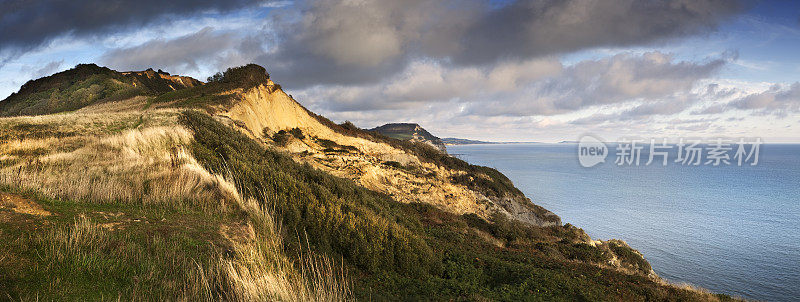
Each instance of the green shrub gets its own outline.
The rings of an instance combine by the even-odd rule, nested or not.
[[[299,128],[296,127],[289,130],[289,133],[295,137],[301,140],[305,139],[305,136],[300,128]]]
[[[218,72],[213,75],[207,78],[207,83],[214,83],[221,82],[223,76],[222,72]]]
[[[280,130],[273,135],[272,138],[275,143],[280,146],[285,146],[288,144],[289,138],[289,133],[288,133],[284,130]]]
[[[526,235],[525,232],[524,226],[520,223],[516,221],[508,219],[507,215],[500,213],[494,213],[491,218],[492,224],[491,229],[494,236],[499,238],[503,238],[509,241],[513,241]]]
[[[602,263],[608,258],[600,249],[585,243],[571,243],[567,240],[563,240],[558,246],[559,250],[567,259],[590,263]]]
[[[269,79],[269,75],[263,67],[253,64],[249,64],[244,66],[229,68],[225,72],[216,74],[209,78],[207,84],[160,94],[151,101],[154,103],[158,103],[178,101],[177,105],[187,107],[202,107],[208,105],[219,105],[217,104],[229,105],[235,102],[236,98],[233,95],[225,93],[238,88],[246,90],[262,84],[266,84]]]
[[[224,83],[230,83],[242,86],[246,89],[261,84],[266,83],[270,77],[265,68],[255,64],[249,64],[244,66],[229,68],[219,76],[215,74],[211,79],[215,82]]]

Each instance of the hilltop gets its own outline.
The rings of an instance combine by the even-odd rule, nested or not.
[[[79,64],[75,68],[42,78],[29,81],[22,86],[19,91],[0,101],[0,116],[36,115],[57,113],[76,110],[90,105],[123,100],[139,97],[157,95],[166,92],[199,86],[202,82],[189,77],[172,76],[162,71],[157,72],[150,69],[138,72],[119,72],[92,64]]]
[[[730,299],[664,283],[641,254],[620,240],[598,241],[531,201],[503,174],[491,168],[471,165],[421,142],[400,140],[360,129],[351,123],[337,124],[306,109],[274,82],[263,67],[251,64],[218,73],[206,83],[161,72],[118,72],[94,65],[85,65],[28,83],[0,105],[0,162],[0,260],[0,295],[15,300],[100,300],[104,299],[201,300],[514,300],[709,300]]]
[[[439,150],[446,153],[446,147],[440,138],[436,137],[416,123],[389,123],[369,130],[395,139],[416,142],[426,143]]]

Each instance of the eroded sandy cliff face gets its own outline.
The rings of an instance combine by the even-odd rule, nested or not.
[[[232,91],[237,101],[227,105],[214,106],[214,115],[219,119],[268,145],[290,152],[296,161],[305,162],[340,177],[352,179],[364,187],[391,195],[398,201],[407,203],[416,202],[428,203],[455,214],[474,213],[486,219],[496,213],[504,214],[514,219],[540,226],[561,225],[558,216],[534,204],[521,194],[490,195],[470,188],[452,180],[459,178],[490,178],[486,175],[475,175],[459,170],[432,163],[411,152],[376,139],[340,133],[325,124],[289,96],[270,80],[264,84],[245,90]],[[276,142],[277,135],[283,135],[283,141]]]

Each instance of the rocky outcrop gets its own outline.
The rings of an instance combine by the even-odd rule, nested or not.
[[[562,223],[559,216],[544,208],[535,204],[529,199],[523,196],[505,196],[507,197],[495,198],[488,198],[489,200],[503,208],[510,218],[533,225],[544,226],[558,226]]]

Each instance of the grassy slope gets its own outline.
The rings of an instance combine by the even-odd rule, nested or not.
[[[135,205],[124,203],[89,203],[49,198],[33,191],[22,191],[8,187],[0,187],[0,194],[12,194],[35,202],[52,215],[42,216],[18,213],[4,204],[0,209],[0,237],[5,239],[0,244],[0,300],[25,301],[110,300],[121,301],[341,301],[351,299],[344,275],[324,258],[309,253],[289,258],[283,252],[283,243],[270,214],[256,207],[244,206],[237,211],[210,213],[204,209],[163,204]],[[232,238],[249,229],[253,232],[250,237]]]
[[[0,207],[0,300],[99,300],[103,299],[140,300],[226,300],[237,301],[270,300],[300,301],[307,300],[341,300],[349,295],[344,281],[325,260],[308,253],[287,255],[276,225],[268,211],[236,195],[205,195],[199,192],[219,192],[219,183],[203,181],[203,169],[180,155],[187,147],[185,139],[170,139],[183,132],[171,111],[148,112],[142,119],[138,114],[87,115],[74,113],[29,118],[21,117],[0,119],[0,127],[14,130],[0,135],[0,184],[0,191],[10,192],[42,207],[54,215],[42,216],[19,213],[19,207],[2,200]]]
[[[93,198],[98,194],[70,194],[70,190],[81,190],[77,186],[59,187],[59,182],[51,181],[50,192],[60,192],[61,198],[46,197],[41,183],[47,179],[71,180],[88,175],[97,183],[120,175],[119,167],[91,173],[86,168],[103,164],[81,156],[74,165],[69,159],[50,165],[43,164],[42,158],[52,154],[75,152],[99,142],[108,143],[139,127],[153,127],[172,119],[169,113],[143,116],[136,114],[98,115],[63,114],[29,118],[0,118],[0,126],[5,129],[0,135],[0,180],[19,180],[24,171],[34,171],[50,166],[66,169],[76,165],[83,171],[65,175],[44,173],[48,178],[35,182],[25,182],[26,190],[18,186],[0,185],[0,191],[9,192],[38,204],[54,215],[42,216],[16,213],[13,206],[0,205],[0,268],[0,299],[25,300],[64,300],[139,299],[147,292],[155,299],[173,299],[192,292],[199,295],[199,290],[191,291],[185,288],[199,264],[215,263],[219,258],[219,254],[231,245],[220,236],[219,227],[224,224],[242,223],[244,217],[233,211],[210,211],[195,203],[157,202],[144,204],[141,200]],[[116,155],[106,143],[91,156]],[[129,189],[117,185],[113,190],[118,193]],[[116,162],[130,164],[134,162],[116,157]],[[135,178],[143,181],[147,176],[139,173]],[[93,185],[89,192],[99,192]],[[129,188],[141,192],[144,188]]]
[[[15,213],[7,209],[0,209],[0,233],[5,240],[0,241],[0,294],[4,299],[21,300],[64,300],[83,299],[88,300],[115,299],[121,296],[123,300],[140,299],[147,294],[149,299],[175,299],[179,293],[186,293],[187,280],[192,278],[198,263],[204,264],[216,262],[217,253],[227,245],[218,232],[221,223],[233,219],[230,215],[211,215],[198,209],[178,208],[162,205],[143,206],[120,203],[100,204],[51,199],[31,191],[20,191],[6,187],[2,191],[18,193],[37,202],[53,215],[45,217]]]
[[[287,155],[269,149],[199,112],[186,112],[182,122],[196,134],[192,153],[207,168],[218,173],[230,173],[241,191],[249,195],[264,195],[269,207],[274,207],[281,217],[287,238],[293,238],[289,248],[297,248],[301,242],[308,242],[314,250],[335,259],[343,258],[355,275],[353,290],[357,297],[364,299],[388,299],[479,300],[485,298],[503,300],[616,300],[620,299],[701,300],[708,297],[692,292],[661,285],[639,274],[632,275],[594,265],[609,260],[609,251],[577,242],[585,234],[572,226],[537,228],[501,220],[486,222],[473,215],[456,216],[422,204],[401,204],[384,195],[366,190],[347,180],[341,179],[295,162]],[[492,241],[500,241],[505,247],[493,246]]]

